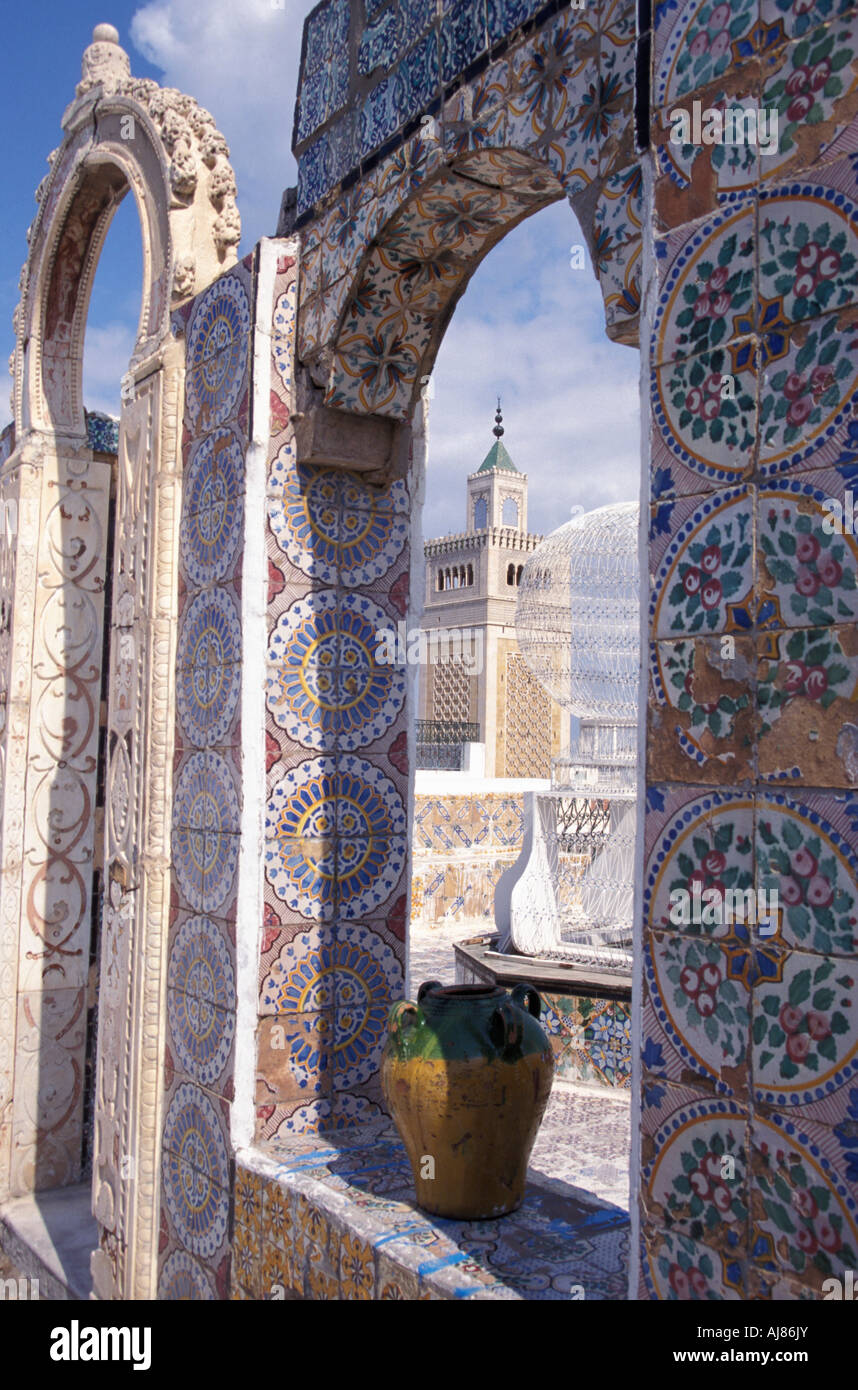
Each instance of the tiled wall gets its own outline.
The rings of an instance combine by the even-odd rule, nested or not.
[[[376,661],[377,633],[406,617],[410,580],[411,499],[407,483],[399,480],[385,489],[369,488],[355,474],[295,465],[292,411],[298,269],[291,257],[282,258],[276,281],[272,347],[271,436],[267,484],[268,638],[265,688],[267,781],[264,835],[264,917],[259,974],[259,1027],[256,1102],[259,1139],[343,1127],[380,1113],[379,1067],[389,1005],[403,994],[407,898],[408,715],[405,671]]]
[[[477,794],[416,794],[412,843],[411,926],[467,924],[490,929],[494,926],[494,893],[500,875],[517,860],[523,845],[524,817],[523,794],[485,792]]]
[[[173,889],[167,983],[159,1296],[166,1299],[227,1297],[229,1278],[229,1218],[232,1182],[230,1127],[236,1016],[236,899],[242,793],[240,744],[242,648],[241,596],[253,285],[250,256],[210,286],[177,316],[177,329],[185,333],[187,367],[183,440],[183,502],[180,529],[181,560],[176,685],[176,730],[172,837]]]
[[[775,0],[720,4],[684,0],[656,9],[654,45],[655,248],[651,372],[650,562],[652,579],[644,927],[641,1296],[661,1298],[796,1298],[817,1295],[823,1278],[854,1268],[858,1257],[858,994],[858,795],[856,695],[858,688],[858,549],[851,534],[831,534],[824,524],[826,498],[841,499],[858,473],[858,437],[854,417],[858,371],[858,189],[856,183],[858,54],[854,5]],[[767,155],[754,146],[670,145],[669,112],[698,100],[702,109],[741,103],[779,111],[779,149]],[[743,926],[675,926],[668,917],[670,891],[693,886],[778,889],[781,910],[774,936]]]

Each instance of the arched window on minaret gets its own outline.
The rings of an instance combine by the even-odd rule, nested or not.
[[[502,523],[504,526],[517,527],[519,514],[518,503],[513,497],[508,497],[503,500],[502,515]]]
[[[468,586],[472,586],[474,582],[473,566],[469,563],[467,567],[467,582]]]
[[[507,586],[514,586],[515,582],[515,567],[513,563],[509,563],[507,570]]]
[[[487,500],[483,495],[476,499],[474,506],[474,529],[479,530],[486,529],[488,518],[488,505]]]
[[[516,585],[519,586],[521,582],[523,570],[523,565],[519,565],[516,572]]]

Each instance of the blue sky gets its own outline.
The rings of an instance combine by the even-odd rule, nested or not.
[[[496,395],[503,396],[507,448],[529,479],[530,530],[548,531],[566,520],[572,505],[594,506],[638,496],[638,353],[607,341],[600,291],[591,270],[570,270],[569,246],[583,240],[566,203],[542,211],[507,236],[477,271],[454,315],[437,359],[430,422],[430,461],[423,529],[427,537],[460,530],[464,522],[465,476],[478,466],[491,444]],[[283,188],[298,181],[290,143],[302,24],[313,5],[293,0],[152,0],[148,3],[30,0],[29,5],[4,6],[5,77],[2,93],[4,128],[15,133],[4,142],[4,198],[0,207],[0,353],[4,362],[14,346],[11,325],[28,226],[36,210],[32,192],[46,171],[45,157],[61,141],[60,119],[79,79],[81,54],[96,22],[113,22],[131,59],[132,72],[189,92],[211,111],[231,147],[243,224],[242,253],[274,231]],[[140,243],[134,207],[127,198],[114,219],[98,269],[87,328],[85,390],[88,407],[118,411],[118,381],[131,351],[139,309]],[[0,426],[10,417],[7,390],[1,389]]]

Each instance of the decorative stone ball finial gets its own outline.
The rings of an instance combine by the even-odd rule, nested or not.
[[[84,51],[82,62],[82,80],[77,89],[77,95],[82,95],[95,85],[101,85],[107,93],[114,92],[130,75],[130,61],[128,55],[119,44],[119,33],[113,25],[102,23],[95,26],[91,43]]]
[[[505,431],[502,424],[501,399],[502,398],[498,397],[498,405],[495,417],[496,422],[492,432],[498,440],[502,437]]]

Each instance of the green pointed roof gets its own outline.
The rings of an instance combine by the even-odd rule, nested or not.
[[[496,469],[501,469],[515,473],[519,473],[501,439],[504,433],[500,398],[498,398],[498,404],[493,431],[497,441],[492,445],[477,473],[487,472]]]
[[[480,473],[489,471],[496,468],[518,473],[519,471],[516,467],[503,443],[498,439],[491,447],[483,462],[477,471]]]

